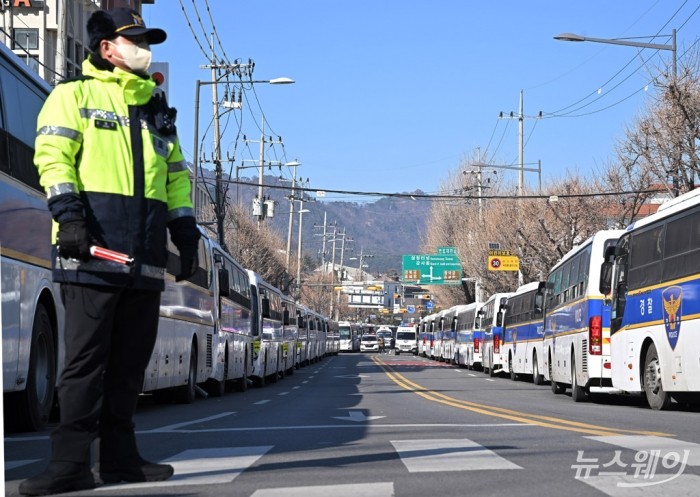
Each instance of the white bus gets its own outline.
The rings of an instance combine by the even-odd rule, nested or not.
[[[161,297],[159,326],[157,340],[150,360],[145,372],[143,391],[152,393],[157,400],[168,400],[174,396],[177,401],[190,403],[194,401],[199,383],[205,385],[210,393],[216,396],[224,395],[227,383],[236,384],[237,389],[244,390],[247,385],[247,377],[251,367],[251,321],[252,317],[250,294],[247,272],[213,240],[202,233],[198,254],[199,260],[197,272],[187,281],[176,283],[174,276],[179,266],[177,250],[170,240],[168,246],[168,265],[164,291]]]
[[[340,343],[340,352],[359,352],[360,348],[360,338],[361,334],[360,327],[354,322],[342,321],[338,323],[338,327]]]
[[[251,374],[251,378],[255,386],[260,387],[264,386],[267,381],[274,383],[279,379],[279,375],[284,373],[282,357],[283,319],[282,294],[279,290],[262,279],[263,278],[252,270],[247,270],[250,282],[253,316],[253,364]]]
[[[456,317],[457,305],[448,309],[441,311],[439,321],[439,348],[436,355],[438,360],[450,363],[454,360],[454,353],[456,341]]]
[[[434,357],[433,353],[435,345],[435,328],[438,317],[437,312],[421,318],[419,345],[419,353],[423,356],[431,359]]]
[[[543,363],[542,357],[544,329],[543,317],[544,291],[545,282],[536,281],[520,286],[513,295],[508,298],[504,316],[504,337],[502,351],[506,359],[503,365],[503,371],[510,374],[510,379],[515,380],[522,375],[531,375],[533,382],[538,385],[543,384],[544,378],[541,370]]]
[[[455,314],[456,320],[456,333],[454,359],[454,363],[459,366],[471,367],[472,362],[473,346],[474,339],[473,336],[477,321],[477,311],[481,304],[475,302],[470,304],[457,306]]]
[[[612,297],[611,312],[611,340],[612,384],[615,388],[632,393],[644,393],[652,409],[667,409],[673,397],[677,402],[697,406],[700,402],[700,227],[700,190],[694,190],[663,204],[656,213],[630,225],[614,247],[608,250],[601,272],[601,292]]]
[[[512,293],[496,293],[491,296],[478,312],[481,323],[481,329],[483,334],[482,366],[484,372],[493,377],[496,373],[500,371],[505,361],[502,347],[503,343],[503,311],[507,299]]]
[[[285,374],[293,374],[294,370],[300,367],[301,361],[301,349],[302,343],[299,337],[299,321],[297,315],[297,304],[291,296],[286,295],[282,295],[283,319],[283,352],[282,354]]]
[[[55,385],[63,354],[58,351],[62,347],[64,318],[58,290],[52,283],[51,268],[51,217],[46,205],[46,197],[33,161],[37,116],[50,90],[49,86],[34,73],[4,45],[0,45],[0,267],[2,302],[2,323],[3,384],[6,428],[14,430],[37,430],[46,425],[54,403]]]
[[[550,270],[546,285],[543,350],[545,378],[550,381],[553,393],[561,394],[570,386],[572,393],[572,399],[576,402],[584,401],[591,393],[610,392],[612,387],[610,353],[610,307],[599,290],[600,270],[606,248],[615,244],[624,231],[620,230],[602,230],[570,251]]]

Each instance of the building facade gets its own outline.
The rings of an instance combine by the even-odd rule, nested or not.
[[[0,12],[2,16],[2,42],[23,60],[48,83],[54,85],[60,81],[80,75],[82,62],[89,53],[87,35],[85,26],[88,18],[95,10],[122,7],[128,7],[140,12],[143,4],[153,4],[156,0],[0,0]]]

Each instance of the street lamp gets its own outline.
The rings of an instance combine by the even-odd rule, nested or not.
[[[631,38],[619,38],[611,39],[588,37],[572,33],[564,33],[554,36],[554,40],[565,41],[583,42],[585,41],[608,44],[629,46],[643,48],[649,48],[659,50],[668,50],[672,52],[672,70],[674,84],[677,77],[677,60],[676,37],[676,29],[673,29],[671,34],[672,44],[659,44],[635,41]],[[677,171],[673,178],[673,197],[678,195],[678,185],[680,170],[680,155],[677,159]],[[667,35],[657,35],[660,36],[669,36]]]
[[[199,110],[200,88],[206,85],[212,85],[212,100],[214,116],[214,156],[213,160],[215,165],[215,209],[218,241],[221,246],[225,248],[223,225],[224,221],[223,208],[223,198],[221,190],[222,169],[221,165],[218,99],[216,88],[220,84],[232,84],[236,83],[251,84],[257,83],[276,84],[290,84],[296,82],[290,78],[283,77],[266,80],[242,80],[237,82],[216,80],[215,69],[212,65],[212,81],[206,81],[196,80],[195,110],[194,117],[193,182],[192,195],[193,209],[196,216],[197,208],[197,180],[199,171],[198,144]],[[226,70],[225,74],[230,73]]]

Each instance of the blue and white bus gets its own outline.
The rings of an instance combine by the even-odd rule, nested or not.
[[[37,116],[50,90],[49,86],[34,73],[4,45],[0,45],[0,267],[2,302],[2,322],[3,384],[6,428],[22,430],[38,430],[47,424],[54,400],[56,378],[61,367],[64,317],[58,290],[53,284],[51,273],[51,217],[46,205],[46,197],[33,161]]]
[[[473,349],[473,335],[476,327],[478,307],[482,304],[474,302],[470,304],[456,306],[456,310],[455,314],[456,320],[456,333],[454,357],[454,363],[459,366],[469,367],[471,363],[470,358],[470,354]]]
[[[610,353],[610,307],[599,290],[600,271],[606,249],[615,244],[624,231],[620,230],[604,230],[598,232],[583,243],[569,251],[550,271],[546,285],[543,352],[544,356],[545,378],[550,381],[553,393],[558,394],[564,393],[567,387],[571,388],[573,401],[578,402],[586,400],[588,394],[610,392],[612,388]]]
[[[542,351],[544,331],[543,312],[545,282],[532,282],[521,286],[508,298],[504,315],[504,336],[502,351],[506,359],[503,365],[503,372],[508,373],[513,381],[524,375],[531,376],[534,383],[540,385],[545,381],[542,372]]]
[[[674,398],[677,402],[697,406],[700,401],[700,190],[694,190],[663,204],[656,213],[630,225],[614,247],[609,249],[601,271],[600,291],[611,296],[610,351],[613,387],[631,393],[643,393],[652,409],[666,409]]]
[[[503,312],[506,300],[512,294],[508,293],[494,293],[478,311],[481,323],[481,330],[483,334],[482,366],[484,372],[492,376],[500,371],[505,361],[505,358],[502,347],[504,337],[503,334]]]

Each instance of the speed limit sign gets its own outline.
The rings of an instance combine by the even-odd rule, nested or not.
[[[498,258],[494,257],[492,258],[491,259],[490,264],[491,268],[496,269],[500,268],[501,264],[501,260]]]

